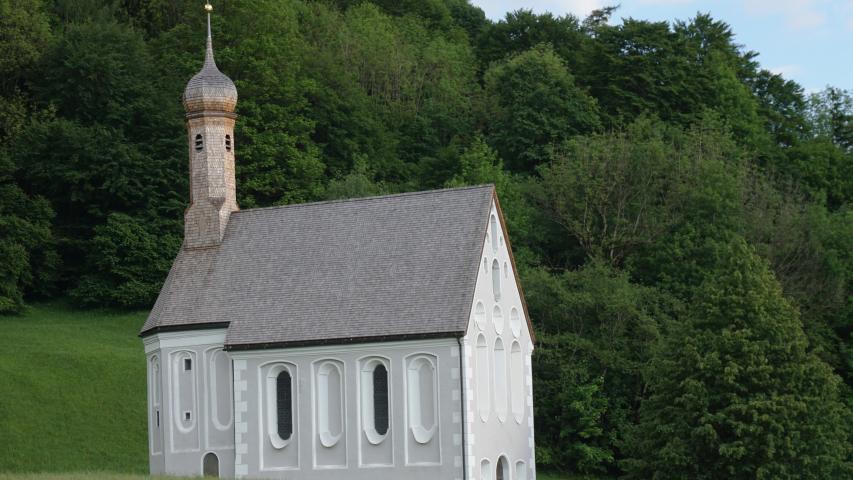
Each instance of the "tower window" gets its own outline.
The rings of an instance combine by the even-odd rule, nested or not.
[[[185,358],[184,361],[184,370],[186,371],[190,371],[192,368],[192,360],[189,358]]]
[[[226,151],[229,151],[229,153],[232,149],[231,135],[226,135],[225,138],[225,143]]]
[[[195,150],[200,152],[203,148],[203,139],[201,134],[197,134],[195,137]]]

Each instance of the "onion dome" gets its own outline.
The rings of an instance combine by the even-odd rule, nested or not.
[[[216,65],[213,52],[210,22],[210,16],[208,12],[207,39],[207,44],[204,64],[201,70],[189,80],[183,95],[183,104],[188,115],[209,111],[234,113],[238,96],[236,88],[232,80],[221,72]]]

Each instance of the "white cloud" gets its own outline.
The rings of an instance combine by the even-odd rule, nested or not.
[[[823,25],[827,20],[827,15],[821,8],[822,1],[818,0],[745,0],[746,9],[749,14],[757,16],[782,16],[785,20],[789,27],[797,30],[808,29],[812,29]]]
[[[487,16],[495,21],[505,17],[506,12],[513,11],[520,9],[529,9],[539,13],[551,12],[555,15],[561,15],[570,13],[582,19],[589,15],[594,10],[604,6],[603,0],[531,0],[527,1],[499,0],[472,0],[473,4],[483,9]]]
[[[800,65],[790,64],[792,65],[783,65],[768,69],[775,74],[782,75],[783,77],[790,78],[804,71]]]

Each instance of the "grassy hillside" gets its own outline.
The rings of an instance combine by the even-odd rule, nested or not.
[[[58,472],[99,470],[134,473],[147,471],[145,399],[145,365],[142,343],[136,335],[144,319],[144,313],[122,314],[75,312],[60,304],[32,306],[24,316],[0,318],[0,402],[0,472]]]

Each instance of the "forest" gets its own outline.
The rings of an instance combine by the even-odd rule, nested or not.
[[[245,208],[487,183],[496,184],[537,338],[533,365],[537,464],[540,469],[635,479],[852,478],[853,468],[853,95],[834,86],[808,95],[799,84],[761,68],[756,53],[737,43],[730,26],[706,13],[672,23],[620,18],[618,6],[601,9],[584,19],[518,10],[495,22],[467,0],[232,0],[215,2],[212,28],[218,67],[236,82],[240,95],[236,136],[238,202]],[[180,94],[203,60],[205,21],[201,2],[188,0],[0,0],[0,312],[16,316],[32,303],[63,297],[79,308],[149,309],[181,244],[183,212],[188,202],[187,147]]]

